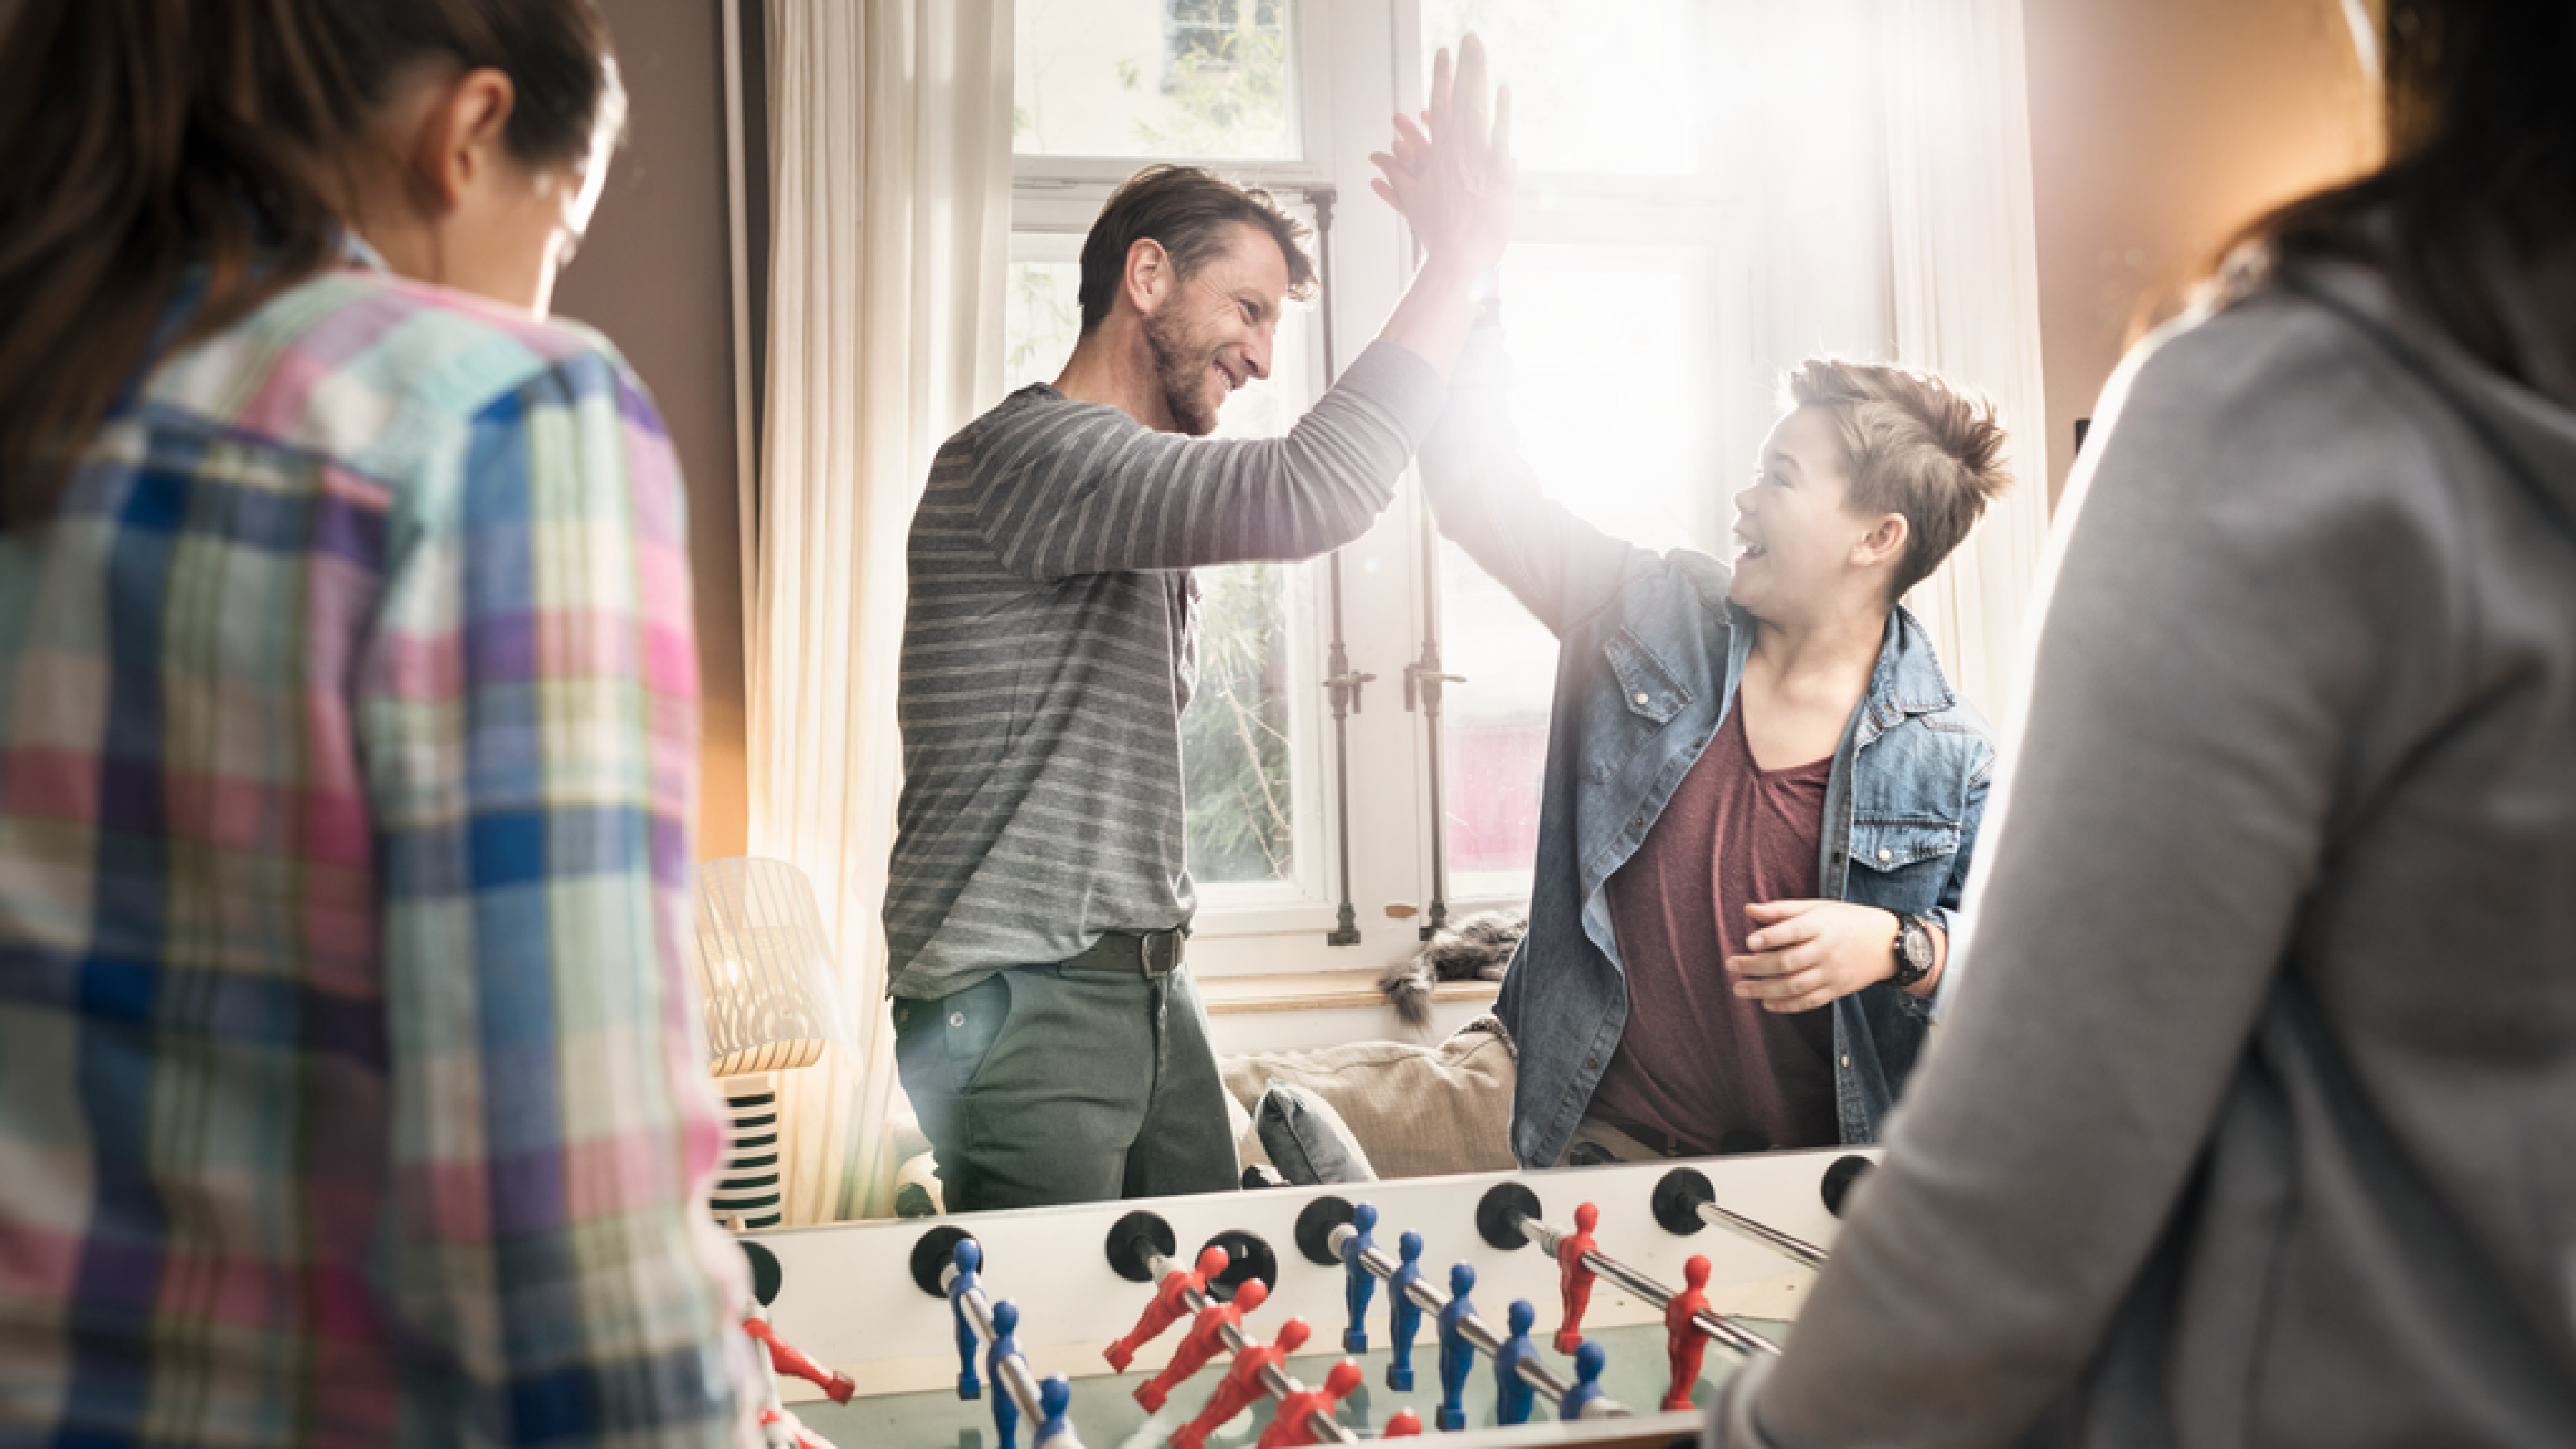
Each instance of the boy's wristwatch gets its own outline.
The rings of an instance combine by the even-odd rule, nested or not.
[[[1901,990],[1910,990],[1929,975],[1935,962],[1935,947],[1929,927],[1921,917],[1909,914],[1898,914],[1899,930],[1892,943],[1894,962],[1893,983]]]

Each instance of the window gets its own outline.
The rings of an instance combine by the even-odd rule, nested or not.
[[[1285,48],[1281,0],[1164,0],[1165,63],[1163,87],[1167,94],[1183,90],[1198,79],[1255,70],[1278,77]],[[1266,88],[1274,96],[1281,92],[1275,78]]]
[[[1725,550],[1735,493],[1770,420],[1777,372],[1811,351],[1883,356],[1887,331],[1885,223],[1871,136],[1865,0],[1020,0],[1009,383],[1050,379],[1072,347],[1079,241],[1112,186],[1146,159],[1199,161],[1272,192],[1329,228],[1334,296],[1283,320],[1274,377],[1238,393],[1221,414],[1221,435],[1277,436],[1323,391],[1327,352],[1344,366],[1366,346],[1403,288],[1412,253],[1397,221],[1366,187],[1390,111],[1419,108],[1433,49],[1474,27],[1513,89],[1525,192],[1517,239],[1498,281],[1515,361],[1517,428],[1543,483],[1584,522],[1647,547]],[[1526,900],[1555,655],[1554,640],[1503,590],[1434,533],[1410,479],[1374,530],[1333,560],[1202,570],[1202,683],[1184,723],[1191,863],[1203,897],[1193,958],[1212,972],[1376,968],[1416,950],[1425,917]],[[1336,606],[1351,671],[1372,677],[1337,730],[1327,688]],[[1356,947],[1334,949],[1346,875]],[[1440,674],[1436,740],[1424,674]]]
[[[1300,154],[1288,0],[1021,0],[1016,9],[1015,148],[1021,155],[1179,160],[1292,159]]]

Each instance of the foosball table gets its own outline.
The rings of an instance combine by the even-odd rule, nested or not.
[[[778,1390],[766,1417],[774,1445],[867,1449],[1223,1449],[1354,1442],[1440,1430],[1455,1445],[1669,1446],[1693,1437],[1714,1388],[1749,1356],[1773,1352],[1832,1241],[1842,1200],[1870,1166],[1869,1153],[1821,1151],[1304,1187],[770,1231],[744,1237],[762,1308],[745,1326],[767,1348]]]

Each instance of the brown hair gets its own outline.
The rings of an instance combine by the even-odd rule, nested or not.
[[[0,318],[0,531],[48,517],[71,464],[143,356],[190,267],[206,267],[205,298],[175,342],[211,335],[270,297],[334,264],[341,228],[321,182],[335,167],[345,177],[363,160],[369,122],[401,69],[430,58],[505,72],[516,92],[504,139],[515,157],[534,166],[576,161],[586,154],[603,107],[622,103],[604,20],[591,0],[24,0],[0,43]]]
[[[1304,245],[1310,229],[1281,208],[1268,191],[1236,185],[1202,168],[1159,163],[1136,172],[1110,196],[1087,236],[1082,251],[1079,293],[1082,333],[1089,334],[1108,316],[1123,280],[1127,255],[1137,240],[1152,239],[1164,247],[1178,275],[1185,278],[1232,245],[1234,228],[1245,224],[1265,231],[1277,244],[1287,265],[1290,297],[1301,301],[1311,294],[1315,272]]]
[[[1988,504],[2014,482],[2002,459],[2006,436],[1991,401],[1974,393],[1962,394],[1934,375],[1888,366],[1810,357],[1788,375],[1784,388],[1791,406],[1818,408],[1831,418],[1846,459],[1849,509],[1862,514],[1898,513],[1908,521],[1908,543],[1896,569],[1891,596],[1899,597],[1935,570],[1968,534]]]
[[[2280,267],[2331,255],[2359,260],[2382,270],[2412,305],[2484,362],[2526,385],[2533,380],[2516,335],[2561,339],[2576,335],[2576,312],[2565,289],[2538,289],[2521,304],[2556,312],[2513,324],[2500,291],[2499,263],[2576,268],[2576,7],[2563,0],[2389,0],[2381,32],[2388,162],[2373,174],[2292,202],[2253,222],[2225,248],[2216,267],[2221,298],[2242,297]]]

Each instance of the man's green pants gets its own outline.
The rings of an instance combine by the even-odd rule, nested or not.
[[[894,999],[898,1062],[903,1086],[933,1147],[946,1211],[957,1212],[1230,1190],[1239,1185],[1233,1138],[1204,1010],[1185,967],[1160,977],[1051,964],[1010,968],[942,999]]]

